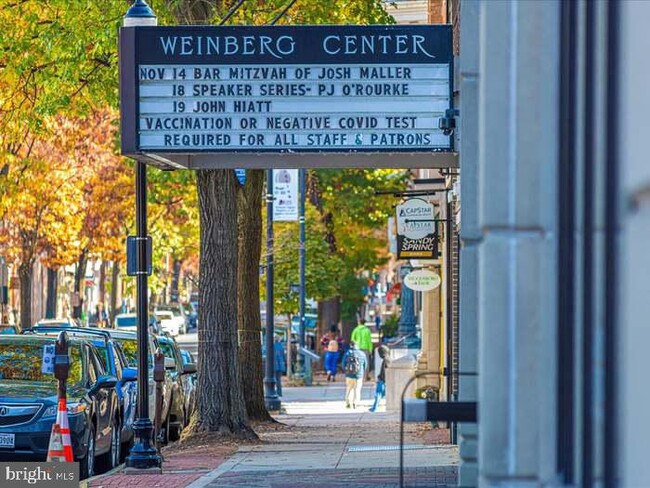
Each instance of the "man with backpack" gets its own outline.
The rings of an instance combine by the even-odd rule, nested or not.
[[[350,348],[343,358],[343,368],[346,379],[346,392],[345,396],[346,408],[355,408],[360,403],[363,380],[367,366],[366,355],[360,351],[354,341],[350,341]]]

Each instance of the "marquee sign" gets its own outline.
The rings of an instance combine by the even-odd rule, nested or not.
[[[162,165],[186,167],[290,167],[335,166],[411,166],[444,167],[457,165],[452,137],[439,129],[439,121],[452,106],[452,35],[450,26],[221,26],[131,27],[121,29],[120,65],[123,154]]]

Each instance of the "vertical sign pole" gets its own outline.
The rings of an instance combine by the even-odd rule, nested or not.
[[[300,281],[299,304],[299,344],[301,349],[305,348],[305,328],[306,284],[305,270],[306,262],[305,235],[305,211],[306,189],[306,170],[303,168],[299,170],[299,190],[300,194],[299,223],[299,229],[300,233],[299,242],[299,277]],[[305,385],[311,385],[311,369],[308,365],[309,361],[305,358],[303,354],[299,354],[298,359],[299,363],[298,367],[299,373],[303,378]]]
[[[136,261],[137,279],[136,298],[138,362],[138,390],[137,413],[138,417],[134,423],[135,442],[126,461],[127,468],[139,469],[159,469],[163,463],[152,443],[153,425],[149,417],[148,372],[148,287],[147,264],[147,194],[146,188],[147,182],[147,169],[145,164],[138,161],[136,165],[136,229],[137,257]]]
[[[266,330],[265,332],[266,356],[264,386],[265,394],[265,405],[268,410],[280,410],[280,401],[277,393],[276,386],[274,362],[274,325],[273,286],[274,282],[273,253],[274,238],[273,231],[273,170],[270,169],[266,171],[267,177],[267,193],[266,197],[267,209],[267,247],[266,258],[267,264],[266,273]],[[291,348],[290,335],[287,344],[287,349]]]

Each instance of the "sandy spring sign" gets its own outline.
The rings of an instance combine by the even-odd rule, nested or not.
[[[453,138],[439,129],[439,121],[452,106],[452,32],[448,25],[391,26],[218,26],[129,27],[121,29],[120,66],[122,133],[122,153],[164,166],[197,167],[317,167],[319,159],[329,164],[356,166],[365,159],[365,166],[426,164],[440,167],[454,165],[443,154],[453,152]],[[438,152],[443,159],[431,157]],[[353,157],[337,159],[334,155]]]

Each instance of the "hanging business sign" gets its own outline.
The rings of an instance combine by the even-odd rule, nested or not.
[[[412,197],[396,207],[397,259],[438,259],[438,238],[436,230],[435,213],[434,205],[422,199]]]
[[[416,259],[433,260],[438,259],[439,255],[438,244],[438,238],[437,234],[431,234],[419,239],[412,239],[401,235],[397,235],[397,259]]]
[[[420,269],[410,272],[404,279],[404,284],[409,288],[415,291],[425,292],[433,290],[440,286],[441,282],[440,276],[431,270],[425,269]]]
[[[273,170],[273,221],[297,221],[299,216],[299,198],[298,175],[298,170],[294,169],[283,169],[279,170]]]
[[[452,106],[452,31],[449,25],[345,26],[208,26],[128,27],[121,29],[120,56],[122,147],[123,154],[161,165],[192,168],[223,167],[324,167],[347,166],[407,166],[448,167],[457,165],[452,136],[439,129],[439,122]]]
[[[420,239],[432,234],[435,232],[435,224],[434,205],[422,199],[416,198],[411,198],[396,207],[397,227],[397,234],[404,236],[410,239]]]

